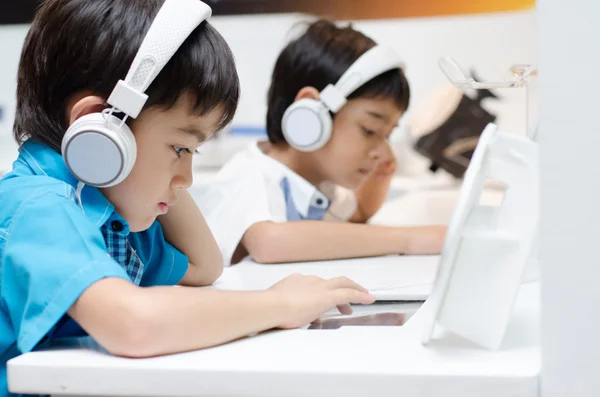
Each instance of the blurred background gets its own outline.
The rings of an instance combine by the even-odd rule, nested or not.
[[[216,170],[234,153],[252,141],[265,137],[266,96],[273,65],[281,48],[302,29],[302,22],[313,20],[317,16],[328,17],[342,22],[352,22],[354,27],[380,43],[393,46],[402,56],[406,65],[405,71],[411,85],[411,106],[401,122],[401,127],[405,127],[415,109],[449,83],[437,64],[439,57],[450,55],[466,69],[473,70],[481,80],[502,80],[508,77],[511,64],[536,64],[536,35],[535,0],[427,0],[215,0],[207,2],[214,8],[212,23],[229,43],[236,58],[242,89],[241,101],[233,123],[215,139],[203,146],[195,161],[197,170]],[[0,172],[8,170],[16,155],[16,146],[11,135],[15,106],[16,76],[21,47],[39,0],[1,0],[0,6]],[[533,83],[527,100],[524,89],[494,89],[497,98],[488,98],[482,101],[483,108],[494,115],[501,129],[522,133],[526,130],[525,106],[537,103],[537,92]],[[400,128],[391,137],[399,164],[399,173],[414,175],[428,172],[429,161],[411,149],[416,136],[407,128]]]

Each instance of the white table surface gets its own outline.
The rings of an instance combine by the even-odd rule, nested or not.
[[[425,347],[420,344],[422,308],[403,326],[342,327],[336,330],[298,330],[269,332],[211,349],[157,358],[136,360],[113,357],[94,347],[83,348],[75,344],[73,349],[36,352],[21,356],[9,362],[9,383],[13,392],[64,395],[130,396],[135,395],[160,396],[260,396],[266,397],[295,396],[376,396],[391,395],[423,397],[429,396],[492,397],[536,397],[540,367],[538,284],[528,284],[522,288],[501,351],[486,351],[456,337],[440,332],[431,346]]]
[[[297,330],[268,332],[211,349],[150,359],[127,359],[110,356],[92,343],[73,342],[57,349],[26,354],[11,360],[8,365],[9,383],[12,392],[61,395],[130,396],[134,395],[163,396],[335,396],[393,395],[424,397],[430,396],[491,397],[533,397],[538,395],[538,377],[540,370],[539,317],[539,285],[526,283],[520,293],[501,351],[486,351],[439,329],[434,344],[424,348],[420,343],[422,319],[426,309],[426,304],[402,326],[348,326],[333,330]],[[389,203],[375,216],[374,223],[399,224],[441,223],[450,219],[457,190],[438,189],[425,191],[413,191]],[[377,305],[357,307],[357,316],[365,313],[415,311],[414,305]],[[486,193],[484,201],[494,202],[501,198],[500,192]]]
[[[391,255],[380,257],[298,263],[268,265],[258,264],[249,259],[225,269],[222,276],[213,284],[213,288],[227,290],[264,290],[286,277],[295,273],[316,275],[326,279],[342,276],[348,277],[369,290],[378,300],[389,301],[423,301],[430,295],[437,271],[440,256],[407,256]]]

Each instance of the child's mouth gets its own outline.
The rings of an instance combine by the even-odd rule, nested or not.
[[[162,214],[166,214],[168,211],[169,207],[167,203],[161,202],[158,205],[159,209]]]

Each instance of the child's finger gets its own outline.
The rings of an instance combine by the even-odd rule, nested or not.
[[[346,277],[338,277],[327,280],[327,288],[332,289],[347,288],[363,292],[368,292],[366,289],[355,282]]]
[[[395,161],[391,160],[387,161],[384,161],[377,169],[376,173],[381,176],[385,176],[396,173],[396,165]]]
[[[337,308],[341,314],[345,315],[349,315],[353,313],[353,311],[350,305],[351,304],[345,304],[341,305],[337,305]]]
[[[371,304],[375,302],[375,297],[366,292],[362,292],[358,290],[350,288],[340,288],[333,291],[335,299],[336,306],[347,304]]]

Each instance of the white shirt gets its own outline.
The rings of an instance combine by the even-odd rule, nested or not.
[[[249,148],[240,152],[224,165],[216,177],[205,184],[195,185],[193,195],[220,247],[226,267],[230,264],[232,256],[249,227],[258,222],[283,222],[304,219],[320,219],[330,221],[347,221],[357,210],[357,198],[351,190],[329,183],[323,183],[319,189],[283,164],[267,156],[253,143]]]

